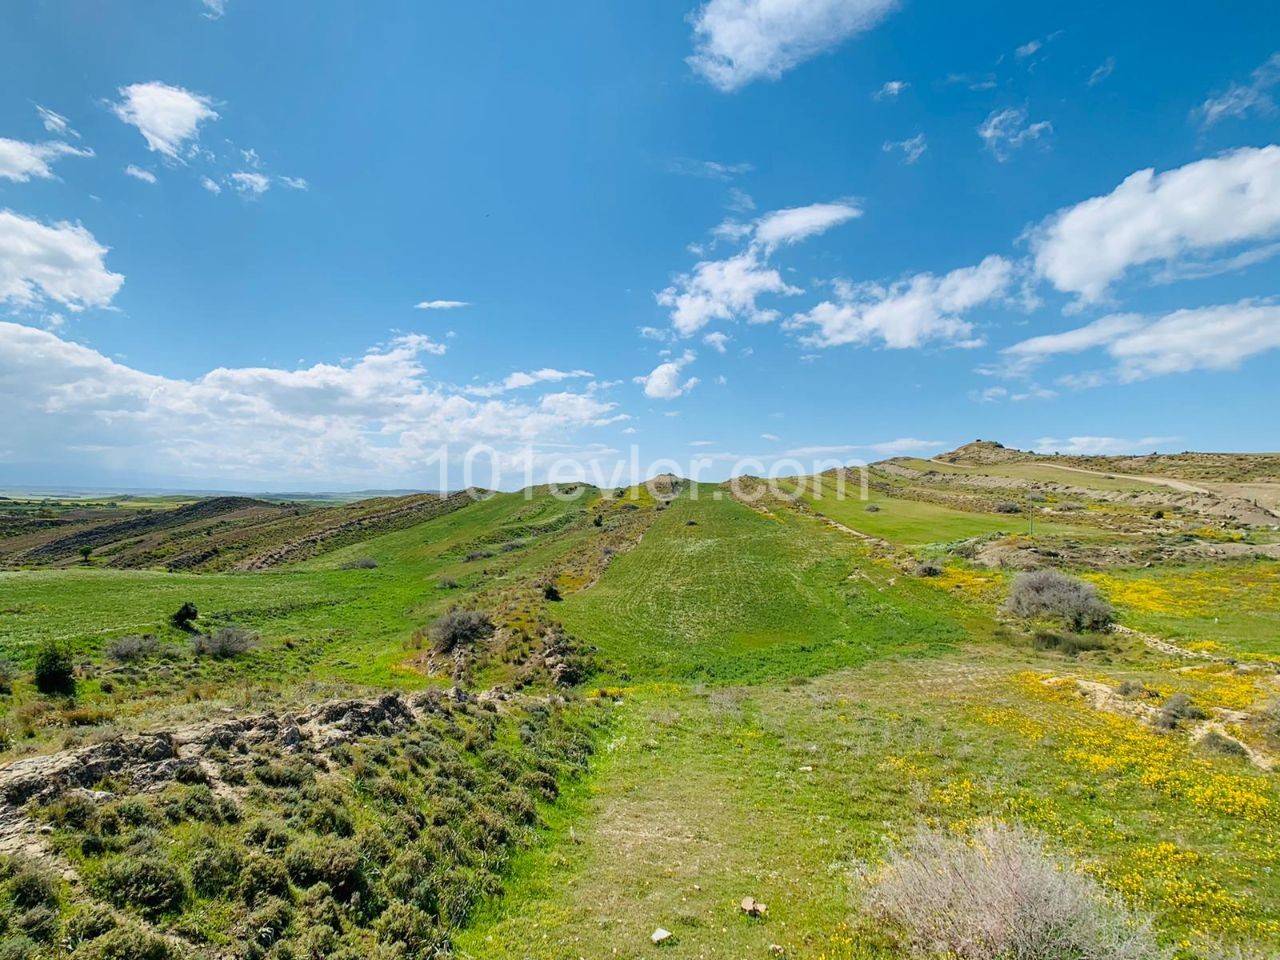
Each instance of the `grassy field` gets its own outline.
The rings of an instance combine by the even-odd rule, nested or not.
[[[1245,753],[1213,749],[1188,725],[1158,732],[1150,717],[1175,694],[1184,694],[1218,730],[1266,757],[1280,741],[1262,705],[1280,696],[1276,674],[1157,652],[1135,637],[1110,635],[1071,655],[1037,647],[1033,628],[998,616],[1012,576],[944,555],[940,575],[918,577],[911,548],[1022,527],[1026,519],[873,494],[874,513],[860,500],[811,499],[813,510],[894,546],[874,545],[781,500],[754,508],[704,485],[670,500],[504,494],[271,571],[187,574],[80,567],[0,573],[0,651],[26,668],[42,639],[66,640],[83,666],[74,705],[39,697],[24,673],[2,702],[13,753],[43,752],[119,731],[391,689],[412,691],[459,682],[477,692],[497,682],[517,694],[500,707],[464,701],[424,730],[388,730],[304,775],[285,753],[222,758],[251,782],[241,798],[256,820],[188,823],[174,810],[206,808],[198,787],[177,785],[151,799],[151,823],[118,840],[49,806],[54,842],[99,890],[130,842],[196,882],[185,862],[209,846],[253,848],[262,833],[284,837],[266,854],[294,864],[328,842],[313,818],[345,815],[369,870],[360,876],[383,896],[429,905],[430,921],[462,957],[526,960],[651,956],[656,927],[673,932],[663,955],[710,960],[772,955],[809,960],[890,960],[907,956],[901,940],[862,909],[863,874],[921,824],[960,833],[990,818],[1023,824],[1132,909],[1151,912],[1161,936],[1185,960],[1212,957],[1217,941],[1280,947],[1278,780]],[[1221,655],[1274,653],[1278,563],[1243,562],[1085,572],[1118,607],[1121,622]],[[421,670],[420,629],[456,603],[477,604],[500,620],[504,640],[461,676]],[[156,924],[229,946],[235,924],[268,922],[219,890],[201,891]],[[537,634],[557,622],[590,654],[591,667],[575,690],[525,685]],[[241,625],[261,635],[249,654],[225,662],[192,657],[188,636],[165,622],[184,601],[198,604],[201,628]],[[334,936],[364,957],[396,933],[344,901]],[[310,893],[297,876],[278,891],[291,943],[311,944]],[[164,652],[138,667],[114,668],[102,655],[112,638],[155,632]],[[424,870],[415,849],[449,867],[427,872],[455,905],[415,899],[406,878]],[[737,906],[746,895],[769,904],[765,918],[747,917]],[[1047,534],[1080,535],[1076,527],[1036,525]]]

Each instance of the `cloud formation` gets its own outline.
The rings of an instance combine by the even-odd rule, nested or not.
[[[456,300],[447,300],[440,299],[421,301],[415,305],[414,309],[425,310],[449,310],[461,308],[469,306],[469,302]]]
[[[897,0],[711,0],[690,17],[694,28],[695,52],[687,60],[694,70],[723,92],[732,92],[757,79],[776,79],[800,63],[837,46],[852,36],[871,29],[898,6]]]
[[[1083,303],[1105,300],[1111,286],[1133,268],[1154,263],[1173,265],[1236,245],[1255,243],[1280,236],[1280,147],[1273,145],[1262,148],[1246,147],[1158,174],[1150,168],[1133,173],[1109,194],[1089,199],[1051,215],[1029,234],[1036,272],[1063,292],[1076,294]]]
[[[387,484],[389,480],[435,483],[425,461],[440,444],[491,443],[506,457],[526,442],[563,442],[573,431],[614,421],[616,405],[593,395],[558,392],[523,403],[468,398],[430,380],[421,358],[443,353],[445,347],[419,334],[401,336],[353,361],[288,370],[268,367],[219,368],[192,379],[169,378],[131,368],[87,347],[30,326],[0,321],[0,407],[12,413],[5,441],[10,463],[85,464],[108,470],[129,470],[144,462],[157,475],[215,480]]]
[[[120,120],[137,128],[144,138],[149,150],[159,153],[171,160],[179,159],[184,146],[198,137],[201,123],[219,118],[210,97],[160,82],[136,83],[119,89],[120,100],[110,106]]]
[[[999,162],[1003,162],[1009,159],[1013,151],[1052,132],[1052,124],[1048,121],[1028,122],[1028,112],[1022,108],[1009,108],[992,112],[976,130],[987,148]]]
[[[922,132],[914,136],[901,141],[886,141],[883,145],[883,152],[901,151],[903,155],[903,162],[909,165],[916,163],[927,150],[927,142],[926,137]]]
[[[1102,350],[1112,363],[1106,371],[1063,378],[1068,385],[1085,386],[1117,381],[1126,383],[1164,375],[1199,370],[1232,370],[1253,356],[1280,348],[1280,304],[1243,300],[1233,304],[1178,310],[1154,318],[1136,314],[1114,314],[1065,332],[1028,338],[1001,351],[1006,363],[1003,373],[1020,377],[1056,357]]]
[[[835,282],[837,300],[824,302],[787,320],[786,328],[801,331],[816,328],[801,337],[801,342],[809,346],[829,347],[879,342],[888,348],[916,348],[937,340],[961,346],[972,346],[972,324],[963,317],[975,308],[1006,298],[1014,277],[1014,264],[1000,256],[989,256],[976,266],[958,269],[941,276],[925,272],[891,284]]]
[[[0,177],[15,182],[26,182],[33,178],[53,179],[54,175],[51,164],[61,158],[69,156],[86,158],[95,156],[91,149],[76,147],[65,142],[53,141],[37,144],[0,137]]]
[[[37,307],[50,300],[72,311],[108,305],[124,281],[124,277],[107,269],[104,259],[108,251],[84,226],[63,221],[47,224],[7,210],[0,210],[0,302],[24,308]]]
[[[686,350],[679,358],[667,361],[657,366],[648,374],[633,378],[634,382],[642,384],[646,396],[655,399],[674,399],[686,393],[695,387],[699,381],[695,376],[682,380],[684,368],[695,360],[695,353]]]
[[[1249,83],[1245,84],[1232,83],[1224,93],[1208,99],[1192,114],[1198,116],[1203,126],[1208,127],[1228,118],[1243,118],[1253,112],[1271,116],[1277,109],[1270,92],[1280,81],[1280,52],[1272,54],[1265,62],[1253,71]]]

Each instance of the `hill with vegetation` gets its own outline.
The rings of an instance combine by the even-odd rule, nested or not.
[[[650,486],[407,495],[328,505],[243,498],[0,501],[0,958],[367,958],[778,957],[835,960],[915,958],[1259,958],[1280,951],[1280,887],[1274,879],[1280,814],[1280,525],[1275,457],[1218,455],[1097,459],[1032,455],[981,441],[929,460],[895,457],[860,472],[716,485],[665,477]]]

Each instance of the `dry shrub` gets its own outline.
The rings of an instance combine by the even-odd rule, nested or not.
[[[430,632],[435,649],[442,653],[447,653],[462,645],[466,645],[491,636],[495,630],[494,625],[488,615],[481,611],[454,608],[444,614],[433,623]]]
[[[1018,574],[1012,583],[1008,599],[1004,607],[1005,612],[1024,618],[1056,618],[1073,631],[1108,629],[1114,616],[1111,606],[1100,597],[1094,585],[1063,574],[1055,570],[1041,570]]]
[[[237,627],[221,627],[209,635],[197,634],[193,639],[193,650],[198,655],[206,655],[216,659],[229,659],[246,652],[258,642],[258,635],[251,631]]]
[[[941,954],[963,960],[1163,960],[1172,954],[1157,944],[1148,918],[1134,916],[1090,879],[1048,853],[1038,837],[1022,828],[988,821],[966,838],[943,830],[922,829],[889,856],[886,864],[870,876],[865,904],[875,916],[901,930],[915,952],[927,955]]]
[[[150,656],[156,652],[158,645],[156,638],[150,635],[141,636],[131,635],[118,638],[108,643],[104,652],[108,658],[119,663],[129,663]]]

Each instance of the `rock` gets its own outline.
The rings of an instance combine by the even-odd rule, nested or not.
[[[653,944],[657,945],[661,945],[668,942],[673,939],[673,933],[663,928],[659,927],[652,933],[650,938]]]
[[[770,954],[775,957],[783,957],[785,954],[785,947],[775,943],[770,945],[768,949]]]
[[[740,906],[742,912],[751,917],[759,917],[764,916],[767,912],[767,906],[763,903],[756,901],[753,897],[747,896],[742,899]]]

